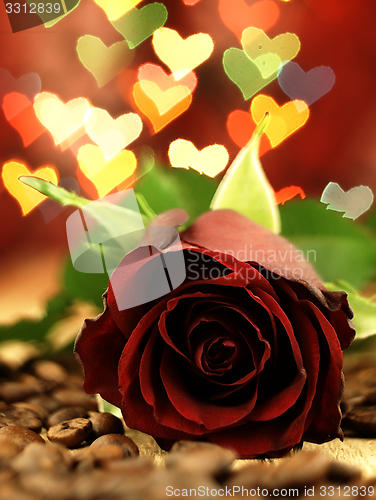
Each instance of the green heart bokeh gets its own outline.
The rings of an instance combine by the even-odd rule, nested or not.
[[[131,49],[136,47],[153,34],[154,31],[164,25],[168,16],[168,12],[164,4],[156,2],[155,3],[149,4],[140,9],[133,9],[117,20],[112,22],[112,23],[116,30],[122,34]]]

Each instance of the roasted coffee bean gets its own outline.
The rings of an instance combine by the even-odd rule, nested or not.
[[[97,412],[91,414],[89,418],[92,423],[92,431],[86,441],[91,442],[103,435],[110,434],[124,434],[124,427],[121,420],[115,416],[110,413],[105,412],[101,413]]]
[[[53,382],[56,384],[64,384],[68,376],[68,372],[62,366],[55,362],[47,360],[38,360],[33,363],[32,368],[35,375],[40,378],[47,381]]]
[[[69,477],[69,474],[63,474],[59,475],[54,472],[56,471],[46,471],[45,470],[20,474],[18,480],[20,486],[25,493],[26,494],[31,495],[29,500],[72,500],[72,497],[70,493],[70,486],[72,482],[72,478]],[[24,500],[24,498],[16,496],[11,499],[14,500]],[[90,499],[86,497],[85,500],[94,500],[94,498]],[[95,498],[95,500],[99,500],[99,498]]]
[[[367,391],[364,395],[363,399],[360,404],[360,405],[365,406],[375,406],[376,404],[376,388]]]
[[[123,448],[124,456],[125,457],[139,456],[139,450],[136,444],[131,439],[126,436],[122,434],[107,434],[102,436],[101,436],[94,441],[91,445],[91,447],[97,447],[109,445],[113,445],[112,444],[121,446]]]
[[[11,442],[22,448],[33,442],[45,443],[44,439],[40,435],[29,429],[24,427],[16,426],[13,425],[0,428],[0,441],[4,441]]]
[[[19,401],[23,401],[37,393],[38,393],[38,389],[29,384],[23,383],[16,381],[6,381],[1,383],[0,384],[0,398],[4,401],[9,404]]]
[[[87,394],[82,390],[65,388],[60,388],[53,391],[52,395],[55,399],[61,403],[61,406],[80,406],[85,408],[91,411],[98,411],[98,406],[97,401],[95,396]]]
[[[366,437],[376,437],[376,406],[362,406],[358,407],[355,407],[351,410],[347,412],[344,422],[347,428],[352,430],[356,432],[361,436]]]
[[[330,462],[329,470],[327,474],[328,479],[332,484],[332,482],[346,484],[351,481],[359,480],[362,474],[361,471],[358,467],[343,462],[333,461]]]
[[[71,420],[77,418],[87,418],[88,416],[87,410],[85,408],[78,406],[70,406],[66,407],[63,407],[50,414],[47,420],[47,428],[49,428],[67,420]]]
[[[37,443],[32,443],[23,450],[12,463],[12,468],[19,473],[45,471],[53,471],[57,474],[67,473],[72,468],[73,460],[67,448],[57,443],[52,443],[46,442],[45,444]]]
[[[150,456],[140,456],[138,457],[131,457],[124,460],[108,461],[103,464],[106,469],[109,470],[120,473],[125,476],[132,476],[130,477],[139,476],[144,477],[151,472],[157,468],[156,461]]]
[[[17,375],[16,381],[29,386],[33,388],[36,393],[40,393],[44,391],[45,387],[42,380],[29,373],[24,373],[24,372]]]
[[[39,433],[42,428],[42,422],[38,417],[37,413],[30,409],[16,407],[11,404],[8,409],[3,412],[0,416],[0,426],[13,425],[25,427]]]
[[[64,421],[54,426],[50,427],[47,433],[47,436],[50,441],[59,443],[68,447],[69,448],[73,448],[79,445],[87,438],[91,431],[92,427],[90,420],[83,418],[77,418],[70,420]]]
[[[36,413],[36,414],[43,424],[45,423],[48,417],[49,413],[49,411],[45,408],[37,404],[31,403],[24,401],[20,402],[17,402],[12,405],[13,407],[31,410]]]
[[[166,458],[165,462],[166,468],[190,474],[204,474],[210,476],[219,477],[228,472],[236,456],[232,451],[211,443],[188,441],[179,441],[174,444]]]
[[[10,461],[19,454],[22,450],[22,448],[16,444],[12,442],[4,441],[0,441],[0,468],[6,465],[9,465]]]
[[[122,460],[124,458],[124,450],[120,445],[111,444],[110,445],[100,446],[93,448],[90,446],[77,450],[78,454],[75,454],[74,459],[78,464],[75,469],[78,473],[90,471],[95,468],[102,468],[109,462],[116,460]]]
[[[58,401],[52,397],[45,394],[41,394],[37,395],[27,399],[26,402],[39,405],[46,409],[49,413],[53,412],[62,407],[62,405],[60,401]]]

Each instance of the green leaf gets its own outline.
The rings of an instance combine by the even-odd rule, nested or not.
[[[129,209],[109,202],[95,203],[96,200],[89,200],[65,189],[37,177],[22,176],[18,179],[25,184],[65,206],[74,206],[80,209],[86,206],[85,212],[92,216],[97,222],[106,228],[107,232],[115,237],[118,233],[118,228],[124,226],[125,219],[128,225],[136,224],[137,228],[139,225],[139,213]],[[149,214],[152,213],[145,200],[141,198],[141,205],[149,209]],[[146,225],[151,221],[145,213],[142,220]]]
[[[376,276],[376,239],[372,233],[362,226],[342,217],[337,213],[326,210],[325,206],[318,201],[306,198],[305,200],[291,201],[280,208],[282,223],[282,234],[290,241],[303,251],[324,281],[344,280],[351,283],[357,287],[361,287]]]
[[[259,149],[261,137],[269,118],[265,116],[256,129],[249,142],[239,153],[227,171],[218,187],[210,206],[212,210],[225,208],[234,210],[276,233],[280,232],[280,221],[279,210],[275,198],[274,191],[266,177],[259,159]]]
[[[120,409],[105,400],[98,394],[97,393],[97,397],[98,407],[100,412],[105,412],[110,413],[117,417],[121,419],[122,418],[122,414]]]
[[[102,295],[106,290],[108,286],[108,277],[107,273],[100,274],[82,273],[73,268],[71,259],[68,258],[63,277],[63,284],[66,290],[72,297],[81,299],[84,301],[93,303],[102,309],[103,303]]]
[[[356,339],[362,339],[376,334],[376,301],[375,303],[376,296],[369,297],[365,297],[360,294],[358,290],[346,282],[338,280],[338,281],[324,284],[330,291],[345,291],[348,295],[348,300],[354,312],[353,322],[356,329]]]
[[[193,170],[177,169],[171,167],[167,168],[157,164],[142,180],[136,187],[135,191],[137,195],[141,194],[148,202],[154,212],[159,213],[175,208],[181,208],[187,211],[190,216],[190,223],[203,213],[209,210],[209,205],[215,191],[217,184],[214,180]]]
[[[33,341],[43,341],[46,334],[52,325],[66,316],[68,309],[72,304],[73,300],[71,295],[65,291],[64,292],[54,297],[47,303],[45,315],[39,320],[30,320],[24,319],[10,326],[0,326],[0,341],[12,340]]]

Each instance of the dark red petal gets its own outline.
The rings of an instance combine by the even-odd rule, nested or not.
[[[302,429],[304,427],[305,415],[304,414],[292,419],[288,414],[272,421],[266,422],[249,422],[240,426],[229,428],[222,432],[208,433],[205,437],[212,442],[221,446],[232,449],[243,458],[254,458],[259,456],[278,457],[285,454],[301,441]]]
[[[322,286],[321,280],[309,262],[303,262],[297,258],[296,248],[284,238],[274,233],[232,210],[225,209],[207,212],[196,220],[188,229],[181,233],[181,239],[188,243],[223,253],[230,252],[238,261],[254,261],[271,271],[275,271],[290,279],[294,279],[294,270],[298,268],[302,269],[302,276],[318,287]],[[273,254],[273,261],[268,260]]]
[[[343,435],[340,428],[341,416],[339,405],[343,390],[343,376],[342,371],[343,361],[341,347],[336,332],[325,317],[312,303],[305,301],[307,306],[312,312],[310,321],[314,322],[313,315],[317,318],[318,325],[316,327],[320,334],[320,342],[321,356],[322,360],[320,364],[319,380],[317,386],[317,391],[318,401],[313,407],[309,417],[313,419],[304,435],[305,439],[313,442],[322,443]]]
[[[175,208],[162,213],[158,215],[151,221],[150,226],[166,226],[174,228],[179,228],[177,227],[184,225],[188,221],[189,217],[188,213],[184,209]]]
[[[208,430],[223,428],[239,422],[250,413],[255,403],[257,393],[253,391],[253,396],[245,403],[227,407],[222,405],[198,398],[190,387],[189,381],[182,371],[179,363],[176,357],[171,355],[169,351],[165,350],[162,355],[160,373],[161,379],[169,399],[183,419],[194,421],[203,426]],[[164,423],[160,417],[160,423]]]
[[[125,407],[123,412],[126,417],[127,424],[144,432],[150,432],[149,429],[155,427],[154,420],[160,429],[158,436],[177,436],[176,431],[199,435],[205,434],[206,429],[195,422],[184,419],[169,401],[159,375],[161,359],[165,350],[169,349],[160,339],[157,329],[155,328],[145,346],[142,346],[141,337],[134,341],[132,336],[124,352],[124,356],[120,363],[120,370],[121,390],[124,397]],[[152,413],[152,417],[139,419],[144,412],[149,407],[145,415]],[[167,433],[163,429],[168,428]]]
[[[85,375],[84,390],[89,393],[100,393],[103,398],[116,406],[121,407],[122,401],[118,388],[118,363],[125,345],[126,339],[120,330],[115,326],[104,296],[104,312],[94,319],[86,319],[76,340],[74,349],[76,357],[83,367]]]

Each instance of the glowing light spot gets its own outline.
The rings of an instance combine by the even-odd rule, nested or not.
[[[184,168],[188,169],[190,167],[202,174],[204,174],[210,177],[214,177],[219,173],[224,170],[229,160],[229,156],[225,146],[216,144],[206,147],[199,152],[192,142],[183,139],[179,139],[172,142],[170,145],[168,153],[171,165],[176,168]]]
[[[77,98],[70,101],[66,104],[59,100],[56,95],[46,92],[42,92],[36,96],[34,103],[35,113],[42,124],[49,130],[53,137],[56,145],[60,144],[73,134],[83,128],[86,113],[90,108],[89,102],[84,98]],[[80,136],[84,134],[84,130],[80,130]]]
[[[132,62],[134,56],[134,52],[130,50],[126,41],[121,41],[116,43],[109,47],[104,44],[101,39],[91,35],[85,35],[78,39],[76,48],[78,56],[83,65],[92,73],[96,80],[100,88],[111,80]]]
[[[272,116],[265,128],[265,133],[268,137],[273,148],[274,148],[289,136],[305,124],[309,116],[309,109],[304,101],[291,101],[280,107],[270,96],[262,95],[258,95],[252,100],[251,107],[251,114],[256,124],[260,123],[267,112]]]
[[[94,0],[96,4],[102,8],[105,12],[109,20],[112,21],[118,19],[128,12],[141,2],[143,0]]]
[[[189,73],[189,72],[209,58],[214,48],[213,40],[208,34],[200,33],[192,35],[186,39],[182,39],[177,31],[167,28],[160,28],[154,32],[152,43],[155,51],[158,56],[170,69],[173,73],[176,80],[179,80]]]
[[[282,204],[298,195],[303,199],[306,197],[305,193],[301,187],[292,185],[287,187],[283,188],[277,192],[275,192],[276,202],[278,204]]]
[[[11,161],[3,165],[2,174],[3,181],[6,188],[12,196],[16,198],[21,207],[23,215],[27,214],[34,208],[47,198],[47,197],[30,187],[20,182],[18,178],[21,176],[34,176],[53,183],[53,184],[57,185],[58,181],[58,175],[53,167],[47,166],[43,167],[31,173],[25,164],[14,161]]]
[[[266,31],[275,25],[279,17],[280,10],[277,4],[271,0],[266,0],[258,1],[249,5],[243,0],[219,0],[218,11],[223,22],[237,37],[240,41],[243,32],[247,27],[252,26]]]
[[[121,151],[107,162],[101,150],[98,146],[88,144],[79,149],[77,157],[79,167],[84,174],[95,186],[98,192],[99,197],[103,197],[115,188],[126,179],[133,174],[137,166],[137,160],[133,152],[126,150]]]
[[[190,93],[185,97],[173,106],[165,113],[161,115],[159,111],[158,107],[155,103],[143,90],[140,82],[136,82],[133,89],[133,94],[134,100],[139,110],[149,118],[155,132],[159,131],[185,111],[190,105],[192,100],[192,96]]]
[[[107,161],[113,157],[121,150],[126,147],[132,142],[138,138],[142,130],[142,122],[140,118],[137,114],[133,113],[124,114],[115,120],[111,117],[107,111],[99,108],[91,108],[87,113],[85,121],[85,128],[88,135],[101,149]]]
[[[24,145],[26,147],[33,142],[46,131],[45,127],[41,124],[36,115],[32,102],[30,102],[27,96],[16,92],[12,92],[9,94],[5,95],[3,102],[3,108],[4,114],[11,126],[15,128],[21,137]]]

